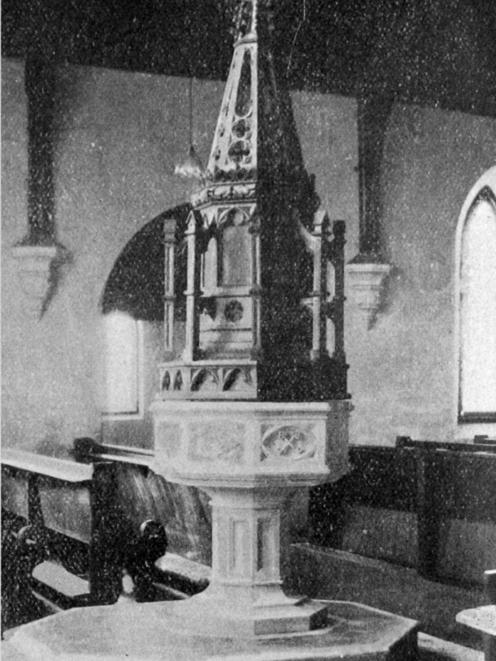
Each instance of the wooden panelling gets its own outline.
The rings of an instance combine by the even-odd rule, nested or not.
[[[38,485],[40,504],[45,526],[53,530],[89,544],[91,537],[91,523],[90,494],[88,488],[70,484],[54,484],[53,480],[39,480]]]
[[[417,526],[416,515],[411,512],[406,512],[363,506],[358,504],[348,508],[346,524],[342,540],[341,548],[346,551],[362,555],[391,561],[406,566],[415,567],[417,558]]]
[[[437,452],[434,473],[431,487],[435,495],[435,502],[441,516],[483,522],[496,521],[496,454],[485,453],[449,452]]]
[[[352,472],[345,479],[353,501],[372,506],[398,510],[415,511],[416,507],[416,488],[415,459],[411,453],[388,447],[381,448],[353,447],[350,450],[350,462],[352,466]]]
[[[385,559],[404,565],[415,566],[425,576],[452,579],[462,582],[481,582],[483,570],[496,565],[496,446],[490,443],[466,444],[418,442],[403,438],[398,447],[383,447],[357,446],[350,448],[351,472],[335,484],[322,486],[312,490],[310,501],[310,518],[313,543],[343,549],[369,557]]]

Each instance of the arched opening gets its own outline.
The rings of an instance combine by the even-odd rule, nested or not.
[[[166,291],[174,291],[174,353],[180,354],[182,348],[185,306],[186,272],[186,253],[183,239],[190,207],[183,205],[162,213],[143,227],[126,245],[116,260],[106,281],[101,300],[103,346],[102,441],[106,444],[153,449],[153,427],[149,407],[160,387],[158,365],[170,347],[165,347],[164,326],[165,322]],[[166,526],[170,550],[206,563],[210,562],[210,522],[206,496],[192,488],[167,482],[152,472],[146,473],[132,465],[121,464],[117,471],[119,502],[135,528],[145,519],[158,520]],[[168,386],[173,389],[181,388],[181,373],[175,372]],[[172,257],[167,251],[173,242]]]
[[[182,307],[183,294],[186,287],[185,268],[181,268],[185,262],[185,253],[182,241],[190,205],[181,205],[161,214],[146,224],[126,245],[115,262],[105,285],[101,302],[101,309],[104,315],[116,310],[127,313],[134,318],[149,321],[163,321],[164,315],[163,301],[164,291],[164,228],[172,221],[176,221],[176,261],[174,289],[176,293],[178,308]]]
[[[101,405],[103,417],[102,424],[103,441],[148,447],[152,443],[151,422],[146,412],[158,388],[158,376],[157,365],[162,358],[164,347],[164,280],[167,276],[166,271],[164,238],[166,234],[175,236],[173,282],[172,288],[175,293],[176,318],[180,326],[183,317],[185,281],[185,253],[182,238],[190,205],[183,205],[163,213],[145,225],[126,245],[116,260],[105,284],[101,300],[103,352],[102,361],[102,384]]]
[[[457,414],[458,422],[480,424],[496,422],[496,168],[492,168],[478,183],[468,197],[461,214],[457,235],[457,289],[456,293],[457,325],[458,407]]]

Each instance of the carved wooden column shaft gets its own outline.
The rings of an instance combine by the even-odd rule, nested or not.
[[[250,231],[252,239],[251,244],[251,259],[252,287],[250,293],[252,297],[252,323],[253,345],[251,357],[254,359],[260,358],[262,347],[261,324],[261,301],[262,297],[261,280],[261,262],[260,227],[259,219],[257,218],[250,227]]]
[[[201,260],[199,240],[198,234],[199,230],[196,214],[192,212],[186,233],[189,259],[187,269],[186,314],[186,333],[184,355],[184,361],[194,361],[197,357],[199,342],[199,317],[198,310],[200,290],[200,282]]]
[[[175,260],[174,256],[175,246],[175,239],[176,221],[173,219],[168,219],[164,225],[164,281],[165,285],[164,290],[164,348],[166,352],[173,352],[174,348],[174,305],[175,299],[174,280]]]
[[[346,364],[345,347],[344,314],[343,304],[345,300],[344,267],[345,221],[333,221],[333,238],[330,249],[330,260],[334,267],[335,287],[334,286],[335,294],[331,303],[332,309],[331,317],[334,327],[334,350],[332,355],[335,360],[342,364]]]
[[[327,264],[322,247],[322,243],[328,223],[328,217],[324,214],[316,215],[315,223],[312,234],[314,239],[313,244],[313,289],[312,296],[313,318],[311,359],[318,362],[324,355],[327,355],[326,340],[326,318],[324,312],[323,303],[327,296],[327,285],[326,281],[327,269]]]

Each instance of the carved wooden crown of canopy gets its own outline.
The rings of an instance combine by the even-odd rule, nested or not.
[[[167,398],[250,399],[292,401],[346,398],[346,368],[343,340],[343,266],[344,222],[334,222],[332,239],[327,216],[320,208],[312,179],[305,170],[291,109],[291,100],[278,72],[279,64],[271,52],[272,16],[270,0],[241,0],[236,13],[234,52],[201,191],[194,194],[186,231],[187,271],[185,346],[180,358],[161,365],[161,396]],[[169,227],[166,231],[165,347],[172,359],[174,352],[174,231]],[[333,326],[334,350],[330,356],[327,346],[327,328]],[[332,297],[328,291],[329,282],[334,288]]]

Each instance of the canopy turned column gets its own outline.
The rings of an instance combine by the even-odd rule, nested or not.
[[[164,226],[164,348],[165,352],[170,353],[174,352],[174,316],[175,294],[174,282],[175,260],[175,237],[177,221],[173,218],[165,219]]]

